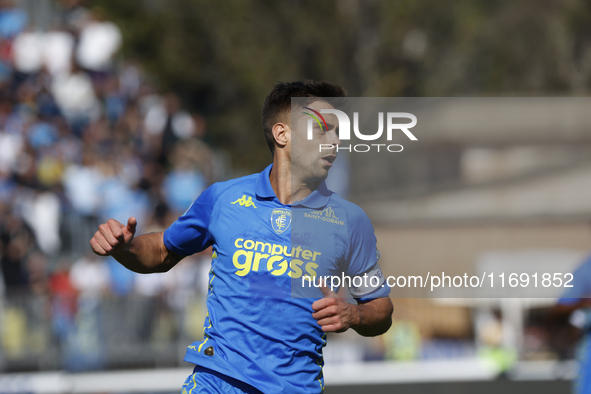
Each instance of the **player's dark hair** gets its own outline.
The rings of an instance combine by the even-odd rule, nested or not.
[[[265,100],[263,104],[262,115],[263,129],[266,141],[273,155],[275,147],[275,140],[272,133],[272,128],[291,108],[291,97],[311,97],[310,102],[312,102],[314,97],[339,98],[343,98],[347,96],[346,92],[342,87],[328,82],[309,80],[284,83],[277,83]],[[338,102],[331,102],[332,106],[337,106]]]

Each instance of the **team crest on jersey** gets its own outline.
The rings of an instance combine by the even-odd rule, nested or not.
[[[278,208],[272,211],[271,220],[272,228],[277,234],[281,234],[286,231],[289,227],[291,223],[292,215],[290,209]]]

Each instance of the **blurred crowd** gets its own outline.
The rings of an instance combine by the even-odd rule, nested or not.
[[[141,276],[128,272],[111,259],[98,258],[90,253],[89,242],[99,223],[113,218],[125,224],[130,215],[138,219],[138,233],[162,230],[178,217],[208,185],[224,177],[218,154],[204,140],[207,123],[201,115],[187,111],[177,95],[158,91],[138,65],[119,56],[123,38],[118,27],[104,18],[100,10],[85,8],[83,0],[58,2],[59,22],[45,32],[30,25],[28,12],[5,0],[0,2],[0,299],[0,313],[4,307],[0,330],[5,349],[23,350],[30,339],[23,337],[33,320],[46,316],[52,323],[52,336],[63,337],[71,332],[81,301],[106,295],[119,296],[138,294],[152,297],[166,293],[172,305],[176,302],[170,294],[192,289],[198,280],[195,265],[183,264],[191,273],[181,270],[173,276]],[[25,307],[33,298],[41,306],[31,312]]]

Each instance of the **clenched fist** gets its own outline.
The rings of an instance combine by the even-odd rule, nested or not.
[[[100,225],[98,230],[90,241],[90,244],[94,253],[100,256],[109,256],[130,244],[133,239],[136,229],[137,221],[133,216],[128,219],[127,225],[124,225],[113,219],[109,219],[107,222]]]
[[[355,325],[358,322],[359,318],[354,305],[348,303],[326,286],[326,282],[321,283],[320,289],[324,297],[316,301],[312,304],[312,308],[315,312],[312,315],[324,332],[343,332]]]

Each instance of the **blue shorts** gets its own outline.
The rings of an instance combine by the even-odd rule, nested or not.
[[[196,394],[200,393],[209,394],[263,394],[262,392],[251,386],[243,382],[224,375],[217,372],[197,365],[194,369],[193,374],[187,378],[183,386],[181,394]]]

